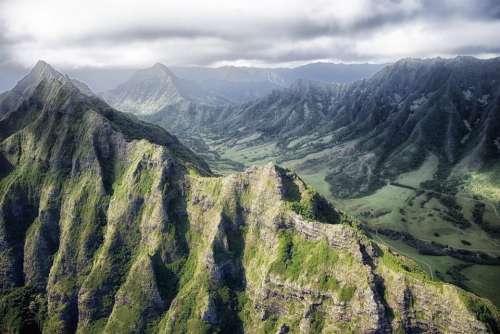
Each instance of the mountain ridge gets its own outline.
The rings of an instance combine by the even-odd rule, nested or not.
[[[327,137],[332,134],[336,139],[323,142],[321,146],[326,147],[356,139],[359,143],[355,145],[362,151],[379,150],[380,159],[372,160],[369,169],[375,170],[394,157],[403,166],[403,171],[407,171],[411,164],[420,164],[424,157],[418,157],[422,152],[409,153],[404,157],[404,146],[410,144],[415,146],[415,150],[428,149],[442,158],[443,163],[456,164],[468,154],[483,155],[469,161],[486,161],[495,155],[494,134],[500,130],[495,104],[499,96],[498,79],[500,72],[500,59],[481,60],[469,57],[458,57],[452,60],[437,58],[422,60],[404,59],[386,67],[370,78],[349,84],[316,84],[312,82],[300,81],[289,89],[274,92],[259,100],[218,110],[199,111],[208,124],[192,123],[193,131],[185,130],[192,133],[203,129],[230,143],[232,139],[242,139],[248,136],[261,135],[254,143],[274,142],[283,153],[276,153],[280,161],[285,161],[290,153],[287,143],[302,136],[313,134],[317,137]],[[171,112],[160,112],[149,119],[168,128]],[[448,123],[453,127],[450,131],[434,131],[433,129]],[[458,116],[448,117],[446,112],[439,112],[448,108]],[[376,184],[364,184],[369,189],[376,189]],[[425,137],[431,138],[441,136],[432,142]]]
[[[97,98],[83,94],[70,81],[62,82],[45,78],[16,105],[0,100],[0,125],[10,133],[0,137],[0,164],[8,166],[6,174],[0,176],[0,325],[2,331],[61,333],[65,332],[128,333],[226,332],[355,331],[365,332],[420,331],[474,332],[483,333],[498,331],[499,311],[488,302],[453,286],[433,281],[414,262],[370,241],[349,217],[334,208],[292,172],[270,164],[223,177],[215,177],[204,163],[166,132],[116,111]]]
[[[317,63],[290,69],[280,68],[275,69],[236,67],[229,66],[216,68],[186,67],[174,67],[172,71],[162,64],[158,63],[152,67],[135,72],[127,83],[106,92],[102,95],[113,106],[124,111],[138,113],[138,105],[146,109],[148,115],[176,105],[181,109],[186,109],[187,101],[196,104],[215,106],[223,106],[245,102],[264,96],[274,90],[288,87],[298,80],[314,80],[324,82],[332,81],[347,82],[370,75],[377,69],[383,66],[360,64],[349,65],[343,64]],[[159,72],[167,76],[172,83],[167,84],[159,80],[154,80],[150,77],[157,77]]]
[[[395,249],[407,249],[409,255],[425,264],[428,270],[445,281],[452,282],[500,303],[495,285],[487,277],[500,269],[491,262],[488,267],[470,257],[465,261],[459,253],[476,252],[476,259],[483,257],[475,250],[482,250],[497,258],[500,223],[500,144],[500,58],[478,59],[468,57],[458,57],[454,59],[405,59],[385,68],[370,78],[348,84],[295,86],[290,89],[278,90],[260,99],[235,106],[217,109],[193,109],[187,114],[173,108],[150,116],[146,120],[172,130],[186,144],[205,158],[214,170],[224,173],[271,161],[292,169],[340,207],[359,218],[372,232],[376,232]],[[442,251],[446,248],[457,250],[452,252]]]
[[[228,102],[217,96],[206,91],[195,83],[178,77],[167,67],[161,63],[157,63],[149,68],[140,70],[133,74],[129,80],[123,84],[102,94],[103,98],[117,109],[127,112],[145,114],[151,114],[165,107],[173,105],[183,106],[193,103],[210,105],[217,104],[227,104]]]

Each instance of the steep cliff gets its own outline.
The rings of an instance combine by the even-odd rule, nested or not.
[[[31,73],[0,101],[0,324],[2,332],[159,333],[246,332],[250,333],[411,332],[481,333],[498,331],[498,311],[488,302],[447,284],[433,281],[413,262],[371,242],[352,220],[334,208],[292,173],[271,164],[224,177],[214,176],[204,163],[165,131],[115,111],[99,99],[81,93],[75,85],[44,63],[39,63]]]

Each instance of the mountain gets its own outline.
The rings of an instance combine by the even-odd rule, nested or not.
[[[315,81],[319,81],[327,83],[349,83],[371,77],[374,74],[386,66],[386,64],[370,64],[366,63],[356,64],[331,63],[323,62],[316,62],[289,69],[276,69],[276,73],[284,78],[291,84],[300,79]]]
[[[111,105],[120,110],[137,114],[148,115],[167,109],[177,108],[185,112],[190,109],[203,109],[247,102],[263,97],[275,90],[286,88],[299,79],[314,80],[325,82],[348,82],[369,76],[383,66],[364,64],[357,65],[318,63],[291,69],[282,68],[276,69],[235,67],[229,66],[216,68],[194,67],[173,67],[172,71],[162,64],[156,64],[150,68],[138,71],[127,81],[110,90],[103,93],[102,97]]]
[[[421,165],[429,154],[437,156],[442,170],[460,165],[466,168],[478,169],[498,163],[500,156],[498,147],[500,128],[499,100],[500,88],[500,59],[481,60],[470,57],[459,57],[455,59],[433,59],[427,60],[405,59],[385,68],[370,78],[349,84],[327,84],[300,80],[287,89],[275,91],[261,99],[243,104],[214,111],[203,111],[205,124],[192,123],[192,130],[196,132],[202,130],[217,135],[230,146],[246,138],[255,138],[245,142],[245,147],[272,142],[276,147],[274,154],[280,162],[303,157],[313,153],[348,145],[350,150],[325,157],[337,168],[327,177],[330,183],[336,185],[332,190],[336,196],[354,196],[372,191],[386,183],[381,181],[394,178]],[[169,124],[171,112],[150,116],[159,124]],[[307,136],[310,140],[302,145],[292,145]]]
[[[228,103],[224,99],[209,93],[195,83],[187,80],[178,78],[164,65],[157,63],[153,67],[138,71],[126,82],[102,94],[103,98],[111,105],[120,110],[137,114],[150,114],[158,111],[167,106],[174,105],[183,105],[192,103],[196,103],[204,105],[216,105]]]
[[[347,83],[369,77],[386,65],[380,64],[346,64],[324,63],[313,63],[293,68],[262,68],[227,66],[214,68],[198,67],[173,67],[172,71],[180,77],[194,81],[204,88],[237,104],[251,101],[265,96],[274,90],[286,88],[301,79],[329,83]]]
[[[314,63],[294,68],[267,68],[230,66],[214,67],[188,67],[176,66],[170,68],[174,75],[189,82],[193,82],[204,90],[235,103],[241,103],[265,96],[273,90],[287,87],[297,79],[306,79],[315,81],[334,82],[350,82],[369,77],[382,68],[384,64],[348,64]],[[65,69],[71,77],[86,83],[95,92],[107,92],[127,81],[138,69],[121,67],[104,68],[80,67]],[[23,77],[29,70],[14,64],[0,64],[0,92],[11,89],[19,79]]]
[[[370,78],[347,84],[329,84],[300,80],[287,89],[278,90],[258,100],[224,108],[195,110],[185,113],[167,110],[148,116],[147,120],[164,127],[180,137],[182,141],[205,158],[214,169],[222,173],[272,161],[292,169],[341,208],[353,214],[387,243],[396,249],[401,249],[424,265],[431,274],[492,299],[500,306],[500,292],[488,275],[500,275],[500,262],[479,260],[487,253],[498,258],[500,227],[500,58],[482,60],[470,57],[459,57],[452,59],[404,59],[384,68]],[[461,252],[475,255],[463,258]]]
[[[283,78],[276,74],[274,70],[270,68],[246,67],[231,66],[213,67],[173,67],[172,70],[180,77],[190,80],[200,82],[219,81],[223,81],[235,83],[250,82],[268,82],[280,87],[286,85],[286,83]]]
[[[369,77],[384,67],[386,64],[351,64],[318,62],[292,68],[270,68],[248,67],[226,66],[212,68],[202,67],[173,67],[172,70],[178,76],[186,79],[199,82],[212,81],[223,81],[236,83],[249,82],[268,82],[273,84],[277,87],[287,87],[298,79],[302,79],[332,83],[347,83],[362,79]]]
[[[270,164],[223,177],[213,175],[205,163],[164,130],[117,111],[96,97],[83,94],[71,80],[41,61],[16,87],[0,97],[0,292],[0,326],[2,332],[45,333],[113,333],[294,332],[299,331],[312,333],[337,331],[378,332],[413,332],[486,333],[499,331],[499,311],[489,302],[453,286],[433,280],[414,262],[370,241],[353,220],[337,210],[289,171]]]
[[[88,96],[95,96],[95,93],[89,88],[87,84],[79,80],[70,78],[69,80],[71,80],[72,84],[80,90],[80,92]]]

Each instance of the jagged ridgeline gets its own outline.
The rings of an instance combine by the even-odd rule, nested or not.
[[[433,281],[413,262],[371,242],[348,217],[336,210],[292,173],[273,165],[251,168],[244,172],[222,177],[214,176],[205,163],[165,131],[114,110],[73,81],[41,62],[13,90],[0,96],[0,331],[10,333],[102,333],[240,333],[425,332],[470,333],[498,332],[498,311],[492,304],[451,285]]]

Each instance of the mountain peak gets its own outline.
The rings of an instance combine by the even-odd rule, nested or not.
[[[165,65],[161,63],[157,62],[151,68],[151,69],[156,71],[160,71],[164,73],[170,75],[168,76],[173,76],[175,77],[174,73]]]
[[[65,78],[63,74],[62,74],[56,70],[49,64],[43,60],[39,60],[30,72],[28,76],[33,76],[41,79],[46,78],[52,78],[63,79]]]
[[[168,69],[167,66],[159,62],[155,63],[152,67],[154,68],[161,69]]]
[[[71,80],[56,70],[50,65],[46,62],[42,60],[39,60],[29,73],[15,86],[13,90],[19,93],[22,93],[35,88],[44,80],[50,81],[51,82],[55,80],[61,83],[70,82]]]
[[[170,79],[179,80],[176,76],[168,67],[160,63],[156,63],[152,66],[144,69],[141,69],[135,72],[130,79],[129,82],[134,82],[147,80],[172,80]]]
[[[52,68],[46,61],[42,60],[38,60],[33,69],[42,69],[49,68],[53,69]]]
[[[165,107],[181,103],[188,103],[195,102],[205,104],[222,104],[226,101],[210,93],[199,87],[197,83],[177,77],[168,67],[160,63],[157,63],[148,68],[139,70],[133,74],[131,78],[126,82],[111,90],[103,94],[103,96],[109,104],[119,110],[145,115],[156,113]]]
[[[28,95],[34,91],[39,86],[41,82],[45,81],[48,86],[56,85],[56,87],[66,86],[74,88],[78,90],[83,94],[89,96],[94,96],[94,94],[86,84],[78,80],[70,78],[67,74],[63,74],[55,69],[49,64],[43,60],[39,60],[27,75],[18,82],[16,86],[12,89],[15,93],[23,95]]]

